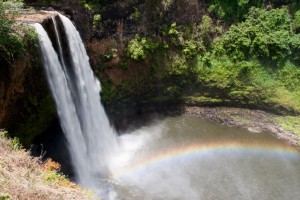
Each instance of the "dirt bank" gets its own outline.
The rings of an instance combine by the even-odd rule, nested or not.
[[[253,110],[238,108],[228,108],[222,107],[214,108],[192,107],[185,107],[184,112],[189,115],[196,116],[201,118],[210,120],[224,125],[231,126],[241,127],[246,128],[250,131],[257,132],[268,131],[270,132],[279,139],[281,139],[294,146],[300,151],[299,142],[299,138],[293,133],[282,128],[275,120],[278,116],[273,114],[258,110]]]

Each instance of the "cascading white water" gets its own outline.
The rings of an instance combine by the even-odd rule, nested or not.
[[[64,58],[62,48],[60,36],[58,29],[57,23],[54,15],[53,17],[52,15],[51,19],[53,23],[56,39],[58,45],[59,57],[59,58],[61,62],[61,64],[64,70],[66,70],[66,62]]]
[[[109,176],[109,172],[107,166],[109,162],[109,157],[116,147],[116,134],[110,124],[100,100],[100,82],[94,77],[85,48],[78,32],[70,20],[62,15],[59,15],[65,30],[68,46],[70,53],[71,66],[67,66],[63,56],[61,44],[57,26],[54,18],[54,23],[61,63],[57,54],[54,49],[52,43],[43,27],[39,24],[34,25],[39,36],[40,47],[42,54],[42,58],[50,88],[56,104],[61,125],[67,139],[75,172],[76,178],[79,183],[92,189],[99,190],[100,186],[100,179]]]

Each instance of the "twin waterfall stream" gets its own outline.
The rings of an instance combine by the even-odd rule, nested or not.
[[[116,137],[113,129],[110,125],[100,100],[99,94],[101,89],[100,82],[94,77],[84,45],[78,32],[70,20],[62,15],[59,16],[64,28],[68,43],[68,48],[70,52],[70,61],[68,65],[63,54],[62,42],[56,20],[54,17],[52,19],[59,51],[57,54],[47,33],[39,23],[34,25],[39,36],[40,45],[42,58],[50,88],[55,101],[62,129],[66,136],[71,154],[71,158],[75,172],[77,181],[81,184],[87,187],[95,190],[100,188],[100,184],[99,180],[108,176],[107,165],[110,153],[114,151],[116,147]]]
[[[54,98],[60,123],[67,140],[76,182],[92,190],[103,200],[251,200],[255,199],[266,200],[281,200],[285,199],[296,200],[300,198],[300,154],[293,148],[272,137],[269,133],[252,133],[244,129],[224,127],[198,118],[185,115],[174,117],[157,118],[156,122],[150,125],[140,127],[118,136],[109,121],[101,102],[100,95],[101,87],[100,83],[94,75],[89,63],[89,59],[82,41],[78,32],[70,20],[64,16],[59,14],[52,18],[52,30],[39,24],[33,24],[38,35],[42,59],[50,89]]]

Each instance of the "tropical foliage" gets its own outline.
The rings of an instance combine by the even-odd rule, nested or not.
[[[225,33],[221,25],[217,25],[209,16],[203,16],[201,23],[188,26],[171,24],[169,28],[165,28],[162,34],[164,36],[158,48],[154,48],[150,52],[164,52],[151,54],[150,59],[159,66],[166,66],[168,78],[172,77],[177,81],[167,84],[163,94],[173,96],[175,87],[178,97],[193,99],[194,103],[205,99],[205,102],[214,104],[213,99],[220,99],[219,103],[227,104],[235,102],[242,105],[248,105],[261,107],[265,106],[300,112],[300,63],[299,52],[300,48],[299,19],[299,11],[291,15],[287,7],[276,8],[267,10],[262,8],[250,7],[242,22],[234,23]],[[146,54],[143,50],[140,40],[136,38],[129,43],[128,47],[132,52],[137,51],[131,58],[146,58]],[[187,92],[186,88],[192,88]]]
[[[10,0],[6,1],[0,1],[0,61],[4,60],[10,64],[14,59],[17,56],[24,52],[27,44],[31,44],[36,41],[36,34],[32,27],[16,22],[15,18],[23,7],[23,0]]]
[[[19,34],[14,28],[15,21],[13,20],[13,16],[17,13],[18,9],[22,6],[22,1],[11,0],[9,1],[5,1],[7,2],[0,1],[0,54],[0,60],[5,59],[5,60],[9,60],[15,55],[19,53],[22,48],[23,50],[23,45],[21,36]]]

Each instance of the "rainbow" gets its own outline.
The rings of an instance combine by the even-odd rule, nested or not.
[[[113,178],[117,179],[132,175],[132,174],[141,172],[146,169],[150,167],[159,167],[159,165],[168,161],[175,161],[187,157],[200,157],[211,156],[219,153],[244,154],[264,155],[273,156],[280,156],[287,157],[290,159],[300,159],[300,153],[295,149],[287,145],[280,145],[276,142],[263,142],[253,141],[255,142],[247,141],[242,142],[240,141],[220,141],[218,142],[215,141],[211,142],[202,142],[192,143],[182,146],[167,149],[163,151],[150,156],[146,157],[139,161],[128,165],[128,166],[123,167],[113,174]]]

